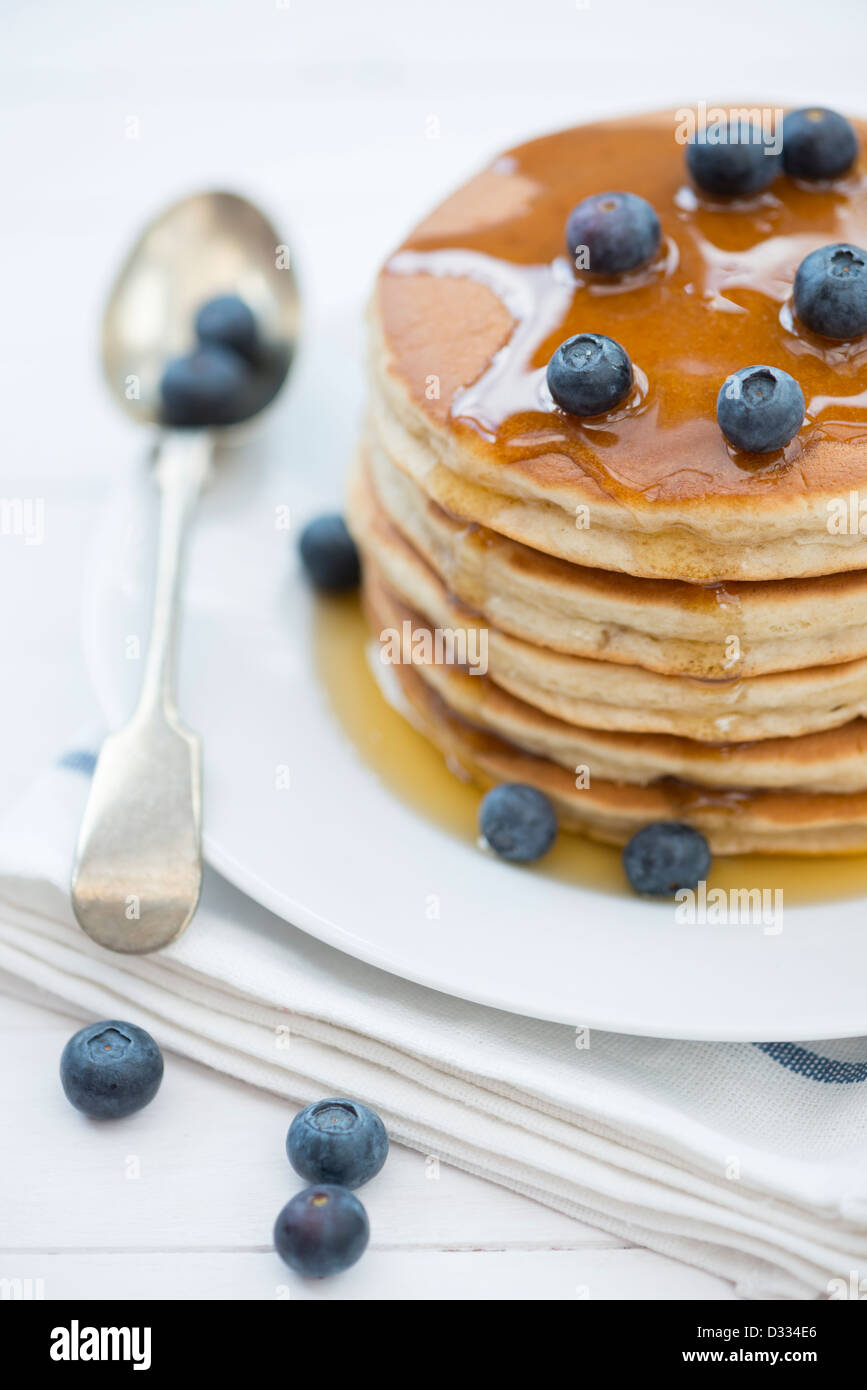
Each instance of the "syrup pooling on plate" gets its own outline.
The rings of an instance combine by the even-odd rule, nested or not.
[[[357,596],[318,599],[313,623],[315,666],[337,720],[356,751],[390,793],[395,795],[410,815],[419,815],[466,845],[475,847],[481,790],[459,774],[426,737],[389,703],[373,674],[370,661],[371,637]],[[715,858],[708,881],[708,889],[783,891],[785,906],[845,899],[867,894],[867,855],[843,856],[832,859],[740,855]],[[532,873],[612,894],[631,894],[622,869],[621,850],[577,834],[561,833],[553,849],[537,867],[506,868],[502,872]],[[730,801],[737,794],[684,787],[684,813],[698,796],[708,802]],[[727,755],[725,744],[716,749],[721,759]],[[432,841],[431,856],[436,856],[436,844]]]
[[[450,402],[453,426],[476,436],[476,446],[496,459],[516,461],[558,455],[626,506],[775,489],[807,491],[815,446],[867,441],[867,350],[861,345],[828,343],[799,326],[790,311],[791,285],[798,266],[808,252],[833,241],[863,243],[867,237],[867,180],[857,171],[830,187],[810,188],[783,176],[754,199],[723,204],[706,200],[689,187],[673,122],[570,130],[533,142],[493,165],[484,175],[485,209],[445,205],[414,233],[385,269],[389,275],[436,275],[473,280],[496,293],[512,318],[512,333],[476,379],[465,383]],[[627,189],[651,202],[662,224],[663,253],[657,262],[621,278],[617,285],[575,272],[564,254],[564,227],[571,208],[584,197],[612,187]],[[770,456],[744,455],[728,446],[716,422],[716,394],[732,371],[756,361],[782,367],[799,381],[807,402],[807,421],[792,444]],[[581,332],[602,333],[623,344],[635,368],[637,389],[624,407],[594,421],[580,420],[558,411],[544,394],[544,369],[554,350],[566,338]]]

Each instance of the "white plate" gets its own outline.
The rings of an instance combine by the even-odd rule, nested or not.
[[[315,451],[312,430],[280,427],[279,415],[266,437],[225,458],[201,506],[190,549],[180,661],[180,709],[204,740],[205,856],[223,875],[275,913],[345,952],[399,975],[452,994],[534,1017],[639,1034],[710,1039],[789,1040],[867,1034],[867,929],[864,900],[786,909],[782,933],[768,936],[759,926],[677,925],[671,907],[581,888],[503,865],[430,823],[397,799],[364,762],[338,726],[313,669],[310,633],[312,604],[294,558],[294,539],[302,520],[339,496],[338,474],[324,463],[329,453],[343,465],[352,421],[343,421]],[[85,643],[92,676],[108,720],[116,725],[130,713],[141,674],[155,536],[155,496],[143,467],[110,503],[100,527],[85,606]],[[289,504],[294,521],[291,538],[275,524],[277,506]],[[834,884],[833,862],[814,868]],[[439,917],[429,920],[431,894],[439,900]]]

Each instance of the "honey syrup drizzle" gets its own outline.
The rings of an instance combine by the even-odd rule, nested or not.
[[[809,491],[813,459],[827,482],[828,449],[867,439],[867,342],[831,344],[798,325],[791,311],[791,287],[798,264],[812,249],[831,242],[867,243],[867,178],[861,169],[829,188],[810,188],[783,177],[757,198],[724,207],[699,198],[689,186],[674,125],[662,121],[623,127],[605,124],[566,131],[521,146],[480,175],[474,202],[445,229],[434,218],[420,226],[388,262],[382,276],[439,276],[473,281],[493,291],[514,320],[511,338],[475,379],[457,390],[451,400],[452,429],[472,432],[491,460],[523,463],[555,454],[624,506],[642,507],[663,500],[696,501],[726,494]],[[575,271],[566,253],[564,227],[570,208],[582,198],[608,188],[625,189],[649,199],[660,218],[664,238],[657,261],[612,283]],[[731,372],[757,362],[785,367],[800,381],[807,403],[806,423],[791,444],[771,456],[743,454],[726,443],[716,422],[716,394]],[[624,345],[633,363],[637,388],[622,408],[593,422],[570,417],[555,407],[545,387],[545,366],[558,344],[573,333],[602,332]],[[385,319],[395,355],[401,357],[402,331]],[[485,217],[486,200],[500,211],[496,218]],[[438,371],[433,342],[429,373]]]

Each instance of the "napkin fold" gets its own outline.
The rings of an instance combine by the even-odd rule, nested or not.
[[[64,756],[0,826],[0,968],[93,1016],[125,1017],[147,1028],[161,1045],[303,1105],[325,1094],[349,1094],[377,1108],[394,1140],[501,1184],[610,1232],[733,1281],[737,1292],[748,1298],[848,1297],[867,1270],[867,1041],[748,1044],[682,1042],[576,1030],[467,1003],[391,976],[324,945],[267,912],[208,870],[197,917],[181,940],[154,957],[125,957],[94,945],[75,925],[68,898],[70,864],[94,755],[83,751]]]

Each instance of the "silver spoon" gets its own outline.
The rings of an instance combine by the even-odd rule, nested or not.
[[[130,953],[153,952],[177,938],[194,915],[202,886],[200,738],[181,723],[173,695],[173,663],[185,533],[219,438],[248,430],[247,422],[232,427],[164,431],[157,444],[155,474],[161,494],[157,571],[150,640],[139,704],[130,722],[103,742],[78,840],[70,894],[76,918],[88,936],[109,949]],[[170,207],[146,229],[116,280],[103,319],[103,366],[112,393],[137,421],[159,425],[159,385],[166,360],[193,347],[193,324],[197,308],[213,296],[234,292],[246,301],[256,314],[264,342],[278,364],[272,398],[285,380],[300,326],[297,283],[285,247],[266,218],[250,202],[227,192],[196,194]]]

